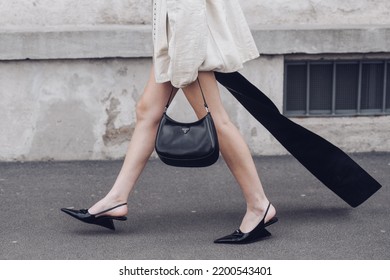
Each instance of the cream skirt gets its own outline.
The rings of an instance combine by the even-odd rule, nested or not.
[[[153,56],[156,82],[161,83],[170,81],[174,87],[182,88],[196,80],[199,71],[233,72],[242,68],[244,62],[260,56],[240,6],[237,0],[188,0],[184,1],[170,0],[153,0],[153,34],[154,52]]]

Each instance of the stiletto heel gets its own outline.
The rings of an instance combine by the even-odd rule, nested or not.
[[[267,230],[265,229],[266,227],[275,223],[278,221],[278,218],[276,217],[271,218],[268,222],[265,222],[265,218],[267,214],[271,204],[270,202],[263,218],[257,226],[251,231],[247,233],[243,233],[240,229],[238,229],[231,234],[215,240],[214,243],[237,244],[246,244],[254,242],[267,237],[271,236],[271,233]]]
[[[122,206],[127,205],[127,203],[123,203],[118,205],[100,212],[96,214],[90,214],[87,209],[73,210],[75,209],[62,208],[61,211],[83,222],[91,224],[94,224],[105,227],[112,230],[116,230],[114,225],[113,220],[123,221],[127,220],[127,216],[117,216],[119,217],[104,215],[100,215]]]

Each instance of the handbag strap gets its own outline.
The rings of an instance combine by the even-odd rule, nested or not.
[[[206,110],[207,113],[209,113],[208,105],[207,104],[202,88],[198,77],[197,79],[197,83],[198,81],[199,86],[202,96],[204,102],[204,106]],[[166,104],[164,112],[166,112],[170,104],[173,99],[172,96],[174,91],[174,87],[173,86],[167,103],[168,104]]]

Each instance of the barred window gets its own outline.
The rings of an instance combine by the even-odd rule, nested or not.
[[[390,114],[390,71],[389,69],[390,61],[386,60],[351,60],[347,61],[333,60],[323,60],[319,61],[308,60],[304,61],[285,61],[284,111],[284,114],[288,116],[331,116],[386,115]]]

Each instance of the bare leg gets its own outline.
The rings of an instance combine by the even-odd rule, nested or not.
[[[89,213],[94,214],[124,202],[127,202],[129,196],[134,186],[145,166],[150,156],[154,149],[154,145],[157,127],[172,88],[170,83],[159,84],[155,82],[154,72],[152,67],[149,80],[145,88],[140,100],[137,105],[137,123],[131,140],[129,144],[125,159],[119,174],[112,188],[104,198],[99,201],[89,209]],[[126,215],[128,211],[127,206],[123,206],[106,213],[106,215],[119,216]]]
[[[215,77],[213,72],[199,72],[199,79],[217,130],[221,153],[229,168],[239,184],[241,188],[247,204],[247,210],[240,227],[242,232],[250,232],[260,222],[263,217],[269,202],[265,194],[253,160],[248,147],[238,130],[230,120],[222,104]],[[199,118],[205,116],[205,111],[198,83],[196,82],[183,89],[185,95]],[[265,220],[266,222],[276,215],[276,211],[272,204]]]

